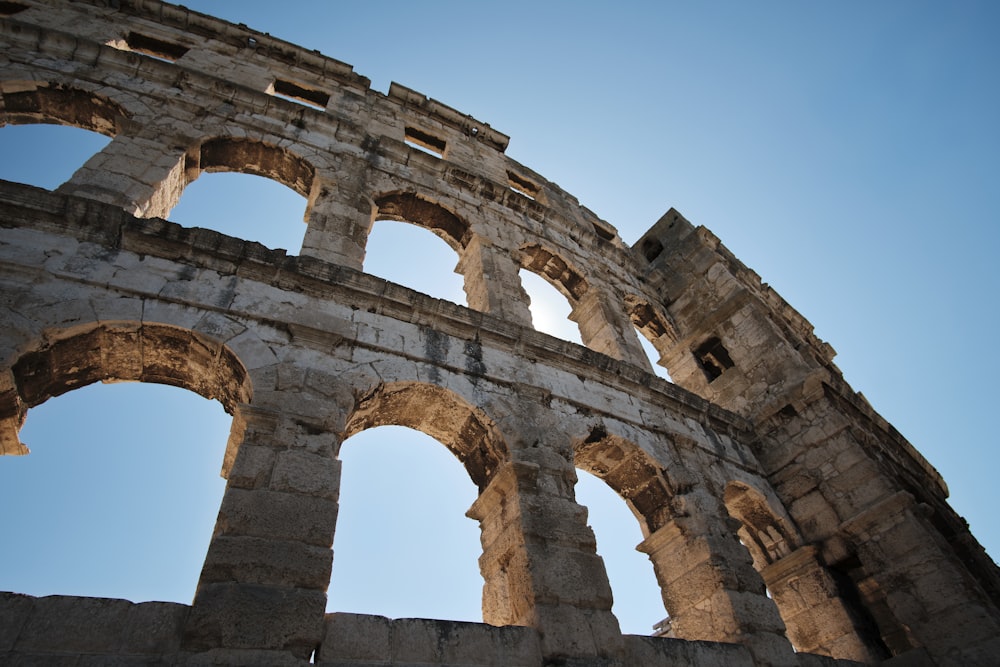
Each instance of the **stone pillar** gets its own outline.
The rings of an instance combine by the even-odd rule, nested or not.
[[[326,595],[332,567],[332,546],[338,503],[340,464],[334,457],[334,435],[311,435],[308,447],[297,441],[296,434],[302,419],[242,404],[233,418],[242,422],[244,437],[232,464],[213,539],[210,544],[186,630],[185,649],[198,651],[216,648],[290,652],[300,658],[308,658],[322,637]]]
[[[880,627],[887,644],[896,652],[909,647],[923,647],[942,664],[989,664],[985,657],[1000,655],[1000,614],[977,582],[971,578],[938,530],[929,524],[923,510],[909,493],[899,492],[840,525],[841,529],[856,548],[866,579],[858,584],[863,595],[886,605],[891,613],[882,616],[896,619],[899,627]]]
[[[785,628],[773,602],[766,597],[764,583],[753,567],[749,553],[736,537],[739,521],[727,518],[725,510],[705,491],[697,490],[682,496],[676,496],[673,503],[679,514],[636,547],[649,556],[660,584],[674,635],[681,639],[740,643],[747,646],[758,665],[784,665],[791,667],[798,664],[793,649],[784,635]]]
[[[321,260],[358,270],[362,270],[367,240],[372,224],[372,205],[357,192],[346,192],[337,184],[327,182],[317,183],[314,187],[306,215],[307,228],[302,245],[301,255],[314,257]]]
[[[761,573],[773,600],[777,605],[787,629],[789,638],[796,650],[866,663],[875,663],[885,657],[874,653],[859,635],[854,625],[854,620],[845,605],[834,579],[817,558],[817,547],[806,545],[764,568]]]
[[[19,433],[23,420],[23,407],[12,371],[8,370],[0,374],[0,456],[7,455],[25,455],[29,453],[28,449],[20,440]]]
[[[117,206],[138,217],[167,217],[180,198],[186,184],[184,149],[165,144],[163,135],[156,134],[159,128],[144,128],[143,134],[136,136],[121,134],[114,138],[104,149],[93,156],[65,183],[56,190],[61,193],[89,198]]]
[[[594,536],[585,522],[586,511],[573,500],[572,489],[576,474],[571,465],[553,464],[555,458],[565,463],[561,456],[551,454],[511,462],[498,471],[467,514],[481,523],[483,550],[479,563],[485,582],[483,600],[484,622],[497,625],[531,625],[539,631],[544,655],[549,659],[596,656],[611,657],[621,646],[620,628],[611,611],[612,597],[603,562],[596,553]]]
[[[532,327],[532,320],[528,304],[530,300],[523,288],[518,274],[519,266],[512,258],[475,234],[464,250],[456,270],[464,277],[467,302],[470,308],[493,315],[515,325]]]
[[[607,302],[607,298],[592,286],[583,296],[574,303],[570,318],[579,324],[582,342],[589,348],[607,355],[613,358],[633,364],[651,373],[652,366],[633,331],[633,327],[626,314],[624,304],[613,307]]]

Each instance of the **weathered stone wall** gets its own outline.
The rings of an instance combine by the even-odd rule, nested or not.
[[[25,454],[17,434],[28,408],[91,382],[126,380],[173,384],[220,401],[235,417],[223,469],[228,485],[192,606],[8,594],[0,600],[0,657],[11,662],[226,664],[346,664],[526,665],[813,665],[906,660],[907,664],[986,665],[1000,652],[997,570],[946,503],[945,485],[924,459],[847,386],[808,324],[708,233],[671,211],[632,248],[571,196],[503,154],[508,138],[487,125],[395,83],[384,96],[344,64],[258,33],[152,0],[114,3],[22,0],[0,3],[0,123],[55,122],[93,129],[114,139],[55,192],[0,182],[0,321],[0,446],[5,454]],[[383,423],[410,426],[433,436],[457,455],[480,492],[469,512],[482,529],[483,625],[324,613],[338,506],[341,441]],[[191,181],[207,170],[255,173],[280,181],[309,199],[306,236],[299,255],[163,220]],[[623,637],[611,609],[611,589],[574,489],[577,466],[605,480],[634,510],[670,616],[669,637]],[[442,302],[361,272],[368,231],[377,219],[403,219],[438,233],[459,255],[469,308]],[[568,297],[584,348],[533,331],[518,270],[538,272]],[[677,384],[654,377],[632,327],[650,339]]]

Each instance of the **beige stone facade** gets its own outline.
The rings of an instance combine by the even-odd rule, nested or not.
[[[0,124],[54,122],[96,130],[113,139],[55,192],[0,181],[0,452],[26,454],[17,434],[28,409],[76,387],[99,381],[157,382],[180,386],[222,403],[234,417],[223,472],[228,485],[192,605],[0,594],[0,662],[8,664],[261,664],[518,666],[565,665],[991,665],[1000,663],[1000,573],[946,501],[947,489],[935,470],[841,378],[831,348],[813,335],[811,326],[712,235],[671,210],[632,247],[567,193],[504,154],[508,138],[490,126],[395,83],[384,96],[347,65],[265,35],[155,0],[65,3],[59,0],[0,1]],[[340,442],[357,432],[387,423],[412,427],[436,438],[460,459],[480,494],[468,512],[482,530],[483,624],[325,613],[338,504]],[[307,231],[300,256],[164,220],[187,185],[205,171],[239,171],[271,177],[308,198]],[[612,594],[585,512],[575,500],[576,467],[598,475],[628,503],[639,521],[671,621],[660,638],[623,635],[611,610]],[[469,308],[439,301],[361,272],[367,234],[378,219],[405,220],[432,230],[459,254]],[[584,347],[534,332],[518,271],[538,272],[568,297]],[[634,330],[649,338],[676,384],[654,377]]]

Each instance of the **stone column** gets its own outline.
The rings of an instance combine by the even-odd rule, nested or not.
[[[884,656],[874,654],[857,632],[852,616],[845,605],[834,579],[818,559],[816,546],[806,545],[764,568],[761,573],[772,597],[780,611],[791,641],[797,650],[867,663],[877,663]]]
[[[464,277],[467,302],[470,308],[493,315],[515,325],[532,327],[532,320],[528,305],[529,299],[523,288],[518,274],[519,266],[511,257],[476,234],[463,251],[456,270]]]
[[[510,462],[497,472],[467,514],[481,523],[483,550],[479,563],[485,582],[483,600],[484,621],[498,625],[530,625],[539,630],[544,656],[551,658],[611,656],[621,647],[620,628],[611,611],[612,597],[603,562],[596,553],[594,536],[585,523],[586,511],[573,500],[572,491],[575,473],[562,457],[536,450],[540,455]]]
[[[326,595],[332,567],[332,545],[338,506],[340,463],[334,457],[333,435],[320,434],[321,428],[312,428],[307,447],[296,437],[302,418],[242,405],[234,418],[244,430],[243,439],[233,461],[214,534],[201,575],[186,630],[185,647],[189,650],[220,648],[265,651],[289,651],[301,658],[308,658],[322,637]]]
[[[633,327],[626,314],[624,303],[613,306],[609,304],[607,298],[592,286],[581,298],[574,303],[570,318],[579,324],[582,342],[589,348],[615,358],[635,365],[647,371],[652,372],[651,364],[633,332]]]
[[[362,271],[367,240],[373,222],[371,204],[358,193],[344,191],[339,183],[324,182],[315,184],[306,215],[307,227],[300,254]]]
[[[648,555],[652,561],[675,636],[682,639],[740,643],[746,645],[759,665],[784,665],[790,667],[798,664],[793,649],[784,635],[785,628],[773,602],[766,597],[764,583],[753,567],[749,553],[735,535],[740,523],[727,517],[723,507],[702,489],[673,499],[678,515],[649,536],[637,548]]]
[[[186,184],[185,167],[185,149],[165,144],[165,136],[157,134],[159,128],[147,128],[139,135],[119,134],[104,149],[93,156],[65,183],[56,190],[61,193],[89,198],[117,206],[138,217],[166,217],[179,200]]]
[[[0,372],[0,456],[7,455],[25,455],[29,453],[28,449],[20,440],[19,433],[23,420],[22,412],[23,408],[12,371]]]

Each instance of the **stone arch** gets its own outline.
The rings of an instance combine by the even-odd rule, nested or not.
[[[312,163],[290,150],[262,140],[243,138],[218,137],[205,140],[188,156],[187,165],[188,182],[193,181],[199,174],[229,171],[251,174],[271,179],[283,184],[306,198],[310,197],[316,174],[316,168]]]
[[[16,437],[28,409],[73,389],[97,382],[135,381],[160,383],[188,389],[206,398],[218,400],[229,414],[233,414],[238,405],[251,402],[253,392],[249,374],[245,366],[229,348],[221,342],[190,330],[163,324],[125,322],[117,323],[104,322],[60,332],[16,358],[4,375],[4,388],[0,393],[0,422],[3,426],[0,437],[5,453],[28,453]]]
[[[367,428],[388,425],[405,426],[423,432],[445,445],[463,464],[472,480],[482,492],[503,462],[509,458],[507,445],[492,420],[481,410],[471,405],[452,391],[430,384],[404,381],[378,385],[366,393],[356,398],[354,409],[348,419],[341,441]]]
[[[642,297],[633,294],[629,294],[624,297],[624,303],[630,320],[633,325],[656,349],[662,355],[679,340],[679,336],[672,320],[668,314]]]
[[[607,434],[603,426],[596,426],[588,437],[574,445],[574,464],[604,481],[625,501],[639,522],[644,536],[648,537],[671,519],[670,502],[674,492],[665,470],[637,445],[621,437]]]
[[[518,254],[521,266],[537,274],[545,279],[564,295],[574,307],[589,289],[589,285],[581,272],[565,259],[556,251],[538,244],[528,244],[521,247]]]
[[[427,283],[427,289],[417,290],[479,310],[488,310],[484,272],[479,263],[466,261],[468,257],[476,254],[480,245],[476,240],[468,222],[446,206],[424,195],[410,191],[388,191],[377,195],[372,201],[372,215],[364,238],[366,255],[369,249],[374,222],[381,220],[403,222],[428,232],[441,239],[456,256],[454,265],[449,267],[448,253],[423,233],[412,239],[414,256],[419,256],[418,249],[423,249],[438,262],[432,267],[440,273],[429,272],[436,284]],[[383,265],[384,276],[415,289],[414,283],[408,280],[410,276]],[[445,273],[450,267],[461,279],[460,286],[456,277]],[[464,301],[458,294],[456,288],[461,289],[464,294]],[[363,270],[367,270],[372,264],[364,264]],[[428,241],[435,246],[420,245]],[[440,283],[442,289],[438,292],[436,283]],[[400,235],[407,230],[394,230]]]
[[[41,83],[33,81],[4,81],[0,85],[0,125],[9,124],[49,123],[71,126],[96,132],[111,137],[116,136],[131,116],[121,104],[105,96],[68,85],[56,83]]]
[[[472,236],[469,224],[455,213],[439,203],[413,192],[389,192],[377,196],[374,200],[372,222],[379,220],[392,220],[410,223],[427,229],[444,240],[451,247],[459,253],[468,246]]]
[[[853,586],[824,565],[818,548],[813,545],[802,545],[797,529],[773,499],[744,481],[731,481],[724,490],[723,501],[730,516],[738,522],[737,533],[741,542],[748,550],[786,627],[786,635],[797,650],[865,662],[874,662],[887,656],[886,648],[879,638],[877,624]]]
[[[636,444],[625,438],[607,433],[603,425],[598,425],[592,429],[588,437],[574,443],[574,466],[593,475],[602,481],[621,498],[637,520],[644,541],[669,522],[672,516],[671,501],[674,494],[674,485],[668,478],[666,470]],[[660,617],[651,620],[656,622],[657,635],[662,627],[669,627],[669,620],[663,618],[663,608],[668,614],[673,613],[670,607],[671,598],[667,594],[667,584],[655,562],[651,560],[652,574],[655,578],[661,604]]]
[[[738,535],[751,554],[756,569],[760,571],[768,565],[786,556],[799,546],[797,531],[770,504],[763,494],[746,483],[733,481],[726,486],[723,496],[723,502],[730,515],[739,521]]]
[[[633,333],[625,332],[629,327],[616,297],[612,297],[603,288],[594,288],[586,279],[583,272],[569,261],[558,251],[537,243],[529,243],[521,246],[516,255],[521,267],[540,276],[557,289],[568,301],[571,307],[570,319],[578,325],[581,341],[588,348],[616,359],[623,360],[648,368],[648,362]]]
[[[667,352],[675,345],[679,338],[673,322],[669,315],[660,308],[643,298],[633,294],[627,294],[624,298],[624,304],[630,321],[640,337],[645,338],[652,347],[649,360],[654,366],[654,373],[663,374],[656,369],[657,365],[669,372],[663,361]]]

